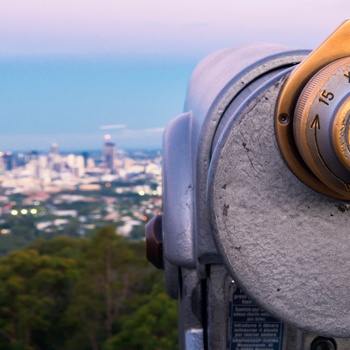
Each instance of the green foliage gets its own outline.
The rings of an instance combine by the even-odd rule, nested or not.
[[[115,320],[119,315],[126,298],[131,296],[137,282],[139,270],[142,266],[144,260],[134,255],[128,245],[122,238],[117,236],[113,227],[104,227],[92,238],[90,249],[86,252],[85,267],[85,274],[76,285],[73,293],[72,302],[67,313],[67,318],[71,323],[71,327],[75,327],[80,329],[89,341],[92,348],[99,348],[102,340],[111,337],[113,333],[113,327]],[[78,337],[81,338],[81,334],[77,333]],[[74,337],[70,340],[75,343]]]
[[[124,315],[121,321],[121,329],[118,334],[106,341],[103,350],[115,350],[119,349],[140,350],[169,350],[178,348],[177,317],[177,304],[167,296],[164,291],[163,280],[160,284],[159,281],[154,287],[151,294],[147,296],[137,304],[135,304],[133,313],[128,315]]]
[[[0,348],[7,347],[11,349],[50,349],[52,343],[59,345],[62,340],[58,334],[56,328],[60,321],[63,310],[67,307],[70,290],[79,277],[80,272],[74,259],[45,255],[33,249],[26,249],[11,253],[10,255],[0,260],[0,280],[2,281],[0,289],[0,336]]]
[[[9,350],[55,350],[61,349],[68,350],[155,349],[172,349],[177,348],[176,303],[168,298],[163,291],[162,274],[151,267],[144,257],[145,251],[144,243],[129,242],[115,234],[115,227],[104,227],[90,239],[76,239],[62,236],[49,240],[40,239],[32,243],[28,248],[16,251],[0,260],[0,349]]]
[[[132,231],[130,234],[130,238],[136,240],[138,240],[144,237],[145,232],[144,231],[144,226],[142,225],[134,225]]]

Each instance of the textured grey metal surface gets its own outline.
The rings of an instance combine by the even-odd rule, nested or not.
[[[207,349],[218,350],[225,350],[230,348],[230,342],[232,335],[229,330],[231,326],[229,318],[230,304],[237,285],[232,280],[224,266],[220,265],[211,265],[207,282],[208,297],[207,302],[207,320],[208,324],[207,331]],[[283,337],[283,342],[278,344],[274,343],[274,349],[279,348],[283,350],[311,350],[311,343],[320,335],[311,333],[304,332],[288,324],[284,324]],[[333,338],[337,350],[350,350],[350,340],[345,338]],[[249,340],[253,342],[258,342],[258,338],[253,336],[249,339],[245,338],[246,347],[250,347]],[[259,342],[260,347],[265,345],[264,350],[268,344]],[[193,334],[191,329],[188,334],[192,336],[198,333]],[[320,344],[318,349],[323,349]],[[192,349],[190,346],[188,349]]]
[[[196,268],[194,229],[193,227],[194,213],[193,193],[194,189],[192,170],[192,117],[190,113],[185,113],[174,119],[167,127],[164,134],[163,153],[163,243],[165,256],[168,261],[174,265],[181,267],[192,268]]]
[[[281,79],[275,78],[233,115],[216,147],[210,168],[208,192],[210,219],[218,248],[231,275],[259,305],[275,316],[299,328],[319,334],[340,337],[350,336],[350,260],[349,205],[341,201],[328,198],[310,189],[295,177],[285,164],[279,152],[274,133],[274,108],[281,84]]]
[[[166,257],[164,257],[164,283],[166,292],[170,297],[174,299],[178,299],[179,295],[180,281],[180,269],[179,267],[172,264],[168,261]]]
[[[205,309],[205,302],[202,298],[202,292],[200,283],[196,270],[181,269],[182,282],[180,286],[178,307],[179,317],[179,348],[185,350],[200,350],[205,348],[204,343],[204,329],[205,325],[201,315]]]
[[[232,282],[232,279],[229,275],[226,268],[222,265],[211,265],[207,281],[207,303],[209,306],[207,310],[208,336],[208,349],[226,349],[229,339],[228,339],[230,323],[229,322],[229,313],[230,309],[229,304],[231,300],[234,289]]]
[[[212,145],[216,131],[225,112],[230,104],[239,93],[255,80],[269,72],[298,63],[304,58],[309,51],[294,50],[283,46],[267,44],[257,44],[243,47],[223,50],[209,56],[198,65],[191,78],[189,83],[184,110],[192,113],[193,119],[192,141],[194,146],[193,162],[193,173],[195,177],[195,220],[194,235],[196,242],[196,255],[201,263],[219,262],[220,258],[213,242],[210,230],[206,202],[206,185]]]

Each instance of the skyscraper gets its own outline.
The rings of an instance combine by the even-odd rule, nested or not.
[[[52,143],[51,148],[51,153],[53,154],[57,154],[59,153],[58,144],[56,143]]]
[[[88,165],[89,153],[85,151],[81,153],[82,156],[84,160],[84,166],[86,169]]]
[[[51,145],[51,149],[48,158],[49,156],[49,165],[50,169],[56,171],[58,174],[61,170],[62,160],[60,155],[59,152],[58,144],[54,143]]]
[[[15,167],[14,162],[14,157],[12,152],[7,152],[2,155],[4,156],[2,156],[5,167],[5,170],[10,171]]]
[[[103,155],[105,166],[106,171],[110,173],[111,174],[115,174],[115,166],[114,166],[116,154],[115,144],[114,143],[109,141],[110,137],[110,135],[105,135],[105,140],[106,140],[104,144]]]
[[[33,176],[37,178],[40,176],[40,172],[39,167],[40,169],[39,162],[39,152],[34,150],[28,153],[28,161],[26,165],[26,168],[30,171]]]

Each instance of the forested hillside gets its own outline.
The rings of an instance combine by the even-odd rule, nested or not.
[[[114,227],[104,227],[91,238],[78,239],[60,236],[51,240],[37,240],[25,249],[15,251],[0,259],[0,350],[49,350],[53,349],[76,350],[111,350],[115,349],[146,350],[177,349],[177,309],[176,302],[168,298],[164,291],[162,274],[154,269],[146,260],[144,242],[128,242],[116,235]]]

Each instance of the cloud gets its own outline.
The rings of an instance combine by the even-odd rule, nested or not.
[[[163,127],[157,127],[159,128],[154,128],[144,129],[144,132],[149,133],[163,133],[165,128]]]
[[[159,127],[155,128],[137,129],[126,129],[121,132],[118,137],[145,137],[145,136],[149,137],[153,135],[154,136],[158,135],[163,134],[165,128],[163,127]]]
[[[99,129],[104,130],[119,129],[126,128],[126,124],[116,124],[112,125],[103,125],[99,127],[101,128]]]

